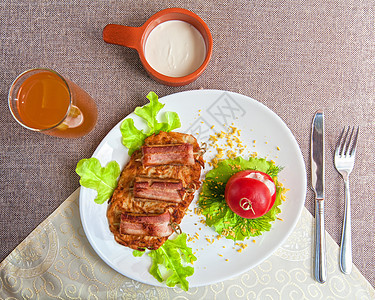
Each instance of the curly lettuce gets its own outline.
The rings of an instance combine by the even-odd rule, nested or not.
[[[135,151],[140,148],[143,144],[145,139],[149,136],[153,134],[157,134],[161,131],[169,132],[177,128],[181,127],[181,123],[178,114],[175,112],[165,112],[164,115],[165,122],[160,122],[156,119],[160,111],[165,105],[159,102],[158,97],[155,92],[150,92],[146,97],[149,99],[150,103],[141,107],[137,107],[134,112],[136,115],[146,121],[148,128],[149,129],[145,132],[136,128],[133,120],[129,118],[124,120],[121,125],[120,128],[122,136],[122,144],[128,148],[128,154],[131,155]]]
[[[186,242],[187,236],[185,232],[173,240],[168,240],[158,249],[149,251],[148,254],[152,260],[152,264],[149,271],[151,275],[160,282],[166,281],[166,286],[173,287],[179,284],[183,290],[187,291],[189,287],[189,283],[186,278],[194,274],[194,267],[184,265],[184,263],[192,263],[197,260],[193,253],[191,248],[187,246]],[[133,255],[137,257],[141,256],[146,252],[142,251],[134,250]],[[162,266],[169,271],[163,276],[160,266]]]
[[[103,204],[106,200],[110,198],[113,192],[117,185],[117,180],[120,173],[120,168],[119,164],[115,161],[111,161],[103,168],[97,158],[91,158],[89,159],[83,159],[79,161],[76,167],[76,173],[81,177],[79,182],[82,186],[93,189],[97,191],[97,195],[94,201],[99,204]]]
[[[202,213],[205,217],[205,221],[208,226],[212,226],[218,234],[222,235],[229,239],[238,240],[244,240],[247,238],[261,235],[265,231],[269,231],[278,214],[281,212],[279,206],[282,202],[284,196],[285,190],[277,180],[277,176],[281,169],[272,162],[262,158],[257,158],[251,157],[249,160],[239,157],[234,159],[227,159],[219,162],[217,167],[207,173],[199,197],[198,203]],[[232,211],[226,203],[224,196],[225,188],[227,182],[232,175],[240,171],[249,169],[261,171],[270,175],[273,179],[276,185],[276,194],[275,204],[267,214],[255,219],[248,219],[240,217]]]

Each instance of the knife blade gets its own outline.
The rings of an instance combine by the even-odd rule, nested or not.
[[[325,227],[324,224],[324,197],[325,199],[324,186],[325,157],[324,146],[324,113],[322,110],[318,110],[315,115],[312,123],[311,142],[311,172],[312,188],[315,193],[315,253],[314,274],[317,281],[321,283],[325,282],[327,278],[326,259]]]

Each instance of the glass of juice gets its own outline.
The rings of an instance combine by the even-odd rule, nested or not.
[[[10,89],[8,98],[10,111],[17,122],[27,129],[58,137],[73,138],[81,137],[89,133],[96,126],[98,112],[97,107],[93,99],[82,89],[74,83],[52,70],[46,69],[32,69],[24,72],[17,77],[12,84]]]

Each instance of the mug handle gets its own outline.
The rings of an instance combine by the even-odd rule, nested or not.
[[[119,45],[131,48],[138,50],[140,49],[142,33],[143,33],[143,27],[131,27],[122,25],[114,24],[107,24],[103,30],[103,40],[108,43],[113,44]]]

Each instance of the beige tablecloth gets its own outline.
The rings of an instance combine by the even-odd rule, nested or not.
[[[137,282],[118,273],[105,264],[91,247],[84,234],[79,215],[79,189],[77,189],[58,209],[35,229],[0,265],[0,299],[16,298],[39,299],[53,298],[62,299],[229,299],[369,299],[375,299],[375,290],[360,273],[355,266],[351,275],[344,275],[338,268],[338,246],[327,234],[327,253],[328,281],[321,285],[315,281],[312,272],[312,254],[313,218],[305,208],[294,231],[283,245],[269,258],[256,267],[235,278],[207,286],[192,288],[185,292],[178,288],[156,287]]]

